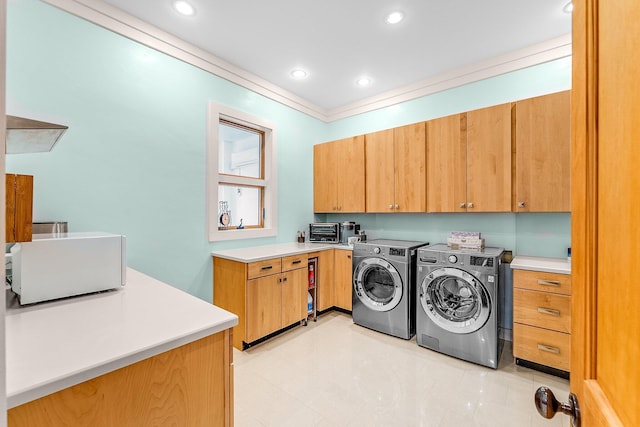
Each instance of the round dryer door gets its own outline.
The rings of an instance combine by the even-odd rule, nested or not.
[[[362,303],[369,308],[376,311],[389,311],[396,307],[402,298],[403,290],[402,280],[396,268],[386,260],[378,258],[365,258],[357,265],[353,275],[353,282],[354,290],[357,296]]]
[[[491,301],[488,293],[484,285],[472,275],[462,270],[456,268],[444,267],[432,271],[425,277],[420,286],[420,300],[423,310],[434,323],[447,331],[461,334],[474,332],[484,326],[491,313]]]

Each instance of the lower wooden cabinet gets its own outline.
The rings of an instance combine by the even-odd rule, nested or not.
[[[513,337],[513,353],[516,358],[529,361],[565,371],[570,372],[571,346],[571,282],[570,275],[526,270],[514,270],[513,279],[513,318],[514,322]]]
[[[6,243],[19,242],[28,242],[32,241],[32,221],[33,199],[33,176],[25,175],[5,174],[6,183],[5,211],[6,219]]]
[[[217,257],[213,257],[214,283],[214,304],[239,316],[239,321],[234,330],[234,347],[242,350],[249,344],[270,334],[307,318],[308,262],[307,253],[293,256],[263,260],[250,263],[245,263]]]
[[[317,285],[317,298],[316,307],[318,311],[324,311],[330,309],[335,306],[335,282],[334,277],[335,273],[334,262],[334,249],[333,249],[310,253],[308,258],[316,257],[318,260],[318,264],[317,271],[315,271],[315,278]]]
[[[335,306],[345,310],[352,311],[352,251],[347,249],[335,249],[335,296]]]
[[[233,426],[233,354],[231,344],[232,331],[228,329],[212,335],[65,389],[7,410],[8,427],[74,426],[79,427],[148,426],[171,425],[206,426]]]

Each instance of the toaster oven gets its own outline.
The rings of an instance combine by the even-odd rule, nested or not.
[[[340,242],[340,223],[310,223],[309,226],[309,242],[336,243]]]

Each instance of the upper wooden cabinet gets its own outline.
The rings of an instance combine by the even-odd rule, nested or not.
[[[314,212],[365,212],[364,135],[335,141],[314,146]]]
[[[511,130],[511,104],[499,105],[441,118],[427,122],[427,148],[428,170],[427,211],[432,212],[511,212],[511,180],[511,150],[512,145]]]
[[[414,124],[365,135],[365,173],[366,212],[426,212],[426,149],[425,122]]]
[[[28,242],[32,241],[32,217],[33,195],[33,176],[27,175],[6,174],[6,243],[19,242]]]
[[[516,102],[515,127],[516,153],[514,212],[570,212],[570,91],[566,91],[544,96],[537,97]]]

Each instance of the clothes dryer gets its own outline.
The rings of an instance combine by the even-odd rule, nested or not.
[[[353,249],[352,266],[352,314],[354,323],[374,330],[405,339],[411,339],[415,334],[415,277],[416,249],[427,244],[423,242],[379,239],[366,242],[356,242]]]
[[[503,248],[486,248],[481,252],[462,251],[449,249],[445,243],[419,248],[417,258],[417,279],[416,338],[418,345],[465,360],[496,369],[499,361],[499,340],[498,329],[500,312],[498,304],[499,288],[499,270]]]

